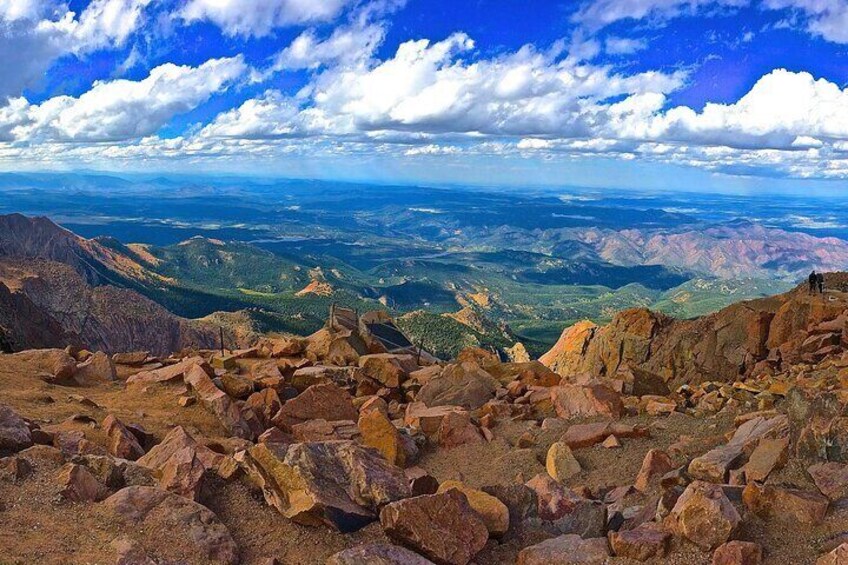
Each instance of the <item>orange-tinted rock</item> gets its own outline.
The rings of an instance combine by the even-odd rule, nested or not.
[[[374,450],[362,447],[351,441],[305,442],[282,447],[277,444],[260,444],[243,453],[241,463],[251,479],[262,490],[267,502],[288,518],[300,524],[315,526],[325,524],[344,532],[355,531],[376,519],[379,508],[386,504],[410,496],[410,487],[402,470],[388,463]]]
[[[378,450],[388,462],[404,468],[408,462],[408,455],[405,448],[405,443],[400,433],[384,413],[378,410],[372,410],[361,415],[358,422],[358,427],[361,434],[363,443]]]
[[[349,394],[333,383],[312,385],[295,398],[286,402],[273,419],[274,424],[284,430],[290,429],[293,425],[313,419],[323,419],[329,421],[347,420],[354,421],[358,420],[358,413]]]
[[[479,429],[472,422],[470,416],[467,412],[455,412],[453,411],[446,414],[441,420],[436,436],[439,446],[446,448],[451,448],[469,444],[483,443],[484,439]]]
[[[609,539],[613,552],[618,557],[624,557],[640,561],[646,561],[650,559],[661,559],[666,556],[670,534],[664,531],[660,525],[652,522],[648,522],[634,529],[615,532],[610,532]]]
[[[103,500],[110,495],[109,489],[96,478],[86,467],[77,464],[69,463],[60,470],[57,480],[61,487],[60,495],[64,498],[73,502],[90,502]]]
[[[404,422],[406,426],[419,429],[429,437],[435,436],[437,433],[445,416],[454,413],[464,413],[464,410],[455,406],[441,406],[429,408],[423,403],[419,402],[413,402],[407,406],[404,417]]]
[[[370,354],[360,357],[359,362],[359,366],[362,370],[362,374],[366,377],[372,379],[389,388],[397,388],[405,381],[410,371],[418,369],[415,359],[412,355],[378,354]]]
[[[623,413],[623,405],[620,395],[603,384],[591,384],[589,385],[561,385],[550,389],[552,403],[558,417],[565,419],[584,417],[605,416],[618,419]]]
[[[495,497],[483,491],[471,488],[459,481],[445,481],[439,487],[437,492],[442,493],[454,488],[466,495],[470,507],[479,514],[491,535],[496,536],[501,536],[506,533],[509,528],[509,510],[502,502]]]
[[[808,525],[815,525],[823,522],[829,505],[828,499],[820,494],[799,489],[778,487],[770,485],[761,486],[752,482],[747,485],[743,492],[743,502],[750,511],[764,518],[793,523],[798,523]]]
[[[103,506],[121,522],[127,526],[142,530],[146,527],[152,528],[178,524],[179,528],[172,530],[175,534],[184,533],[185,542],[196,549],[196,556],[206,562],[233,565],[239,563],[238,549],[229,532],[212,511],[195,502],[160,489],[151,487],[126,487],[104,501]]]
[[[264,388],[260,391],[252,394],[246,399],[245,406],[251,408],[264,429],[269,428],[272,424],[273,417],[278,413],[282,406],[278,393],[274,388]]]
[[[669,456],[663,451],[656,449],[649,450],[644,459],[640,470],[634,482],[634,487],[638,490],[643,492],[647,491],[654,482],[674,468],[674,466]]]
[[[163,489],[192,500],[199,500],[204,478],[205,468],[197,456],[197,449],[189,447],[184,447],[173,454],[158,471],[160,485]]]
[[[416,400],[423,403],[429,407],[444,406],[458,406],[471,410],[479,408],[494,397],[499,384],[494,378],[476,364],[468,362],[446,366],[440,375],[428,381],[419,391]]]
[[[209,411],[214,414],[227,432],[233,436],[245,439],[252,439],[262,431],[252,430],[249,424],[244,418],[239,407],[232,398],[223,391],[217,388],[205,370],[199,365],[195,365],[188,369],[184,377],[187,384],[191,386],[200,400]]]
[[[564,534],[575,533],[585,537],[594,537],[603,535],[606,527],[606,508],[603,503],[587,499],[554,480],[546,474],[539,474],[525,484],[536,493],[537,509],[537,514],[542,520],[547,521],[554,530]]]
[[[603,565],[610,556],[608,544],[606,538],[597,538],[583,539],[578,535],[568,534],[547,540],[524,549],[518,554],[517,565]]]
[[[760,545],[752,542],[738,541],[734,540],[726,543],[718,547],[715,551],[713,555],[712,565],[761,565],[762,561],[762,549]]]
[[[808,472],[819,490],[825,496],[833,502],[842,498],[848,497],[848,465],[834,462],[818,463],[808,468]]]
[[[123,423],[112,415],[108,415],[103,421],[101,427],[107,435],[109,439],[108,449],[109,453],[116,457],[129,460],[134,461],[143,456],[145,452],[135,436],[126,427]]]
[[[229,373],[226,373],[221,376],[221,382],[224,392],[230,396],[237,399],[245,399],[251,395],[254,391],[254,382],[246,377]]]
[[[315,441],[346,440],[359,439],[360,435],[360,431],[355,422],[350,420],[336,421],[328,421],[320,419],[306,421],[291,427],[291,434],[294,439],[301,442]]]
[[[189,370],[196,365],[207,366],[205,360],[201,357],[192,357],[183,360],[175,364],[170,365],[151,371],[143,371],[129,377],[126,382],[128,384],[135,384],[162,383],[182,379]]]
[[[395,541],[420,553],[437,563],[449,565],[466,565],[485,546],[489,536],[486,526],[478,514],[471,508],[465,495],[455,488],[442,493],[411,498],[392,503],[383,508],[380,514],[381,525],[388,536]]]
[[[91,355],[87,361],[77,366],[76,372],[74,377],[77,382],[84,385],[96,384],[106,382],[111,382],[117,380],[117,376],[115,364],[111,358],[106,354],[102,352],[98,352]]]
[[[711,550],[726,542],[736,529],[741,520],[737,511],[725,494],[721,486],[701,481],[693,481],[678,499],[666,520],[669,527],[674,531],[705,550]]]
[[[748,462],[744,467],[745,476],[747,481],[754,481],[763,482],[773,470],[781,468],[786,464],[788,457],[789,438],[784,438],[770,439],[766,438],[761,440],[751,455]]]

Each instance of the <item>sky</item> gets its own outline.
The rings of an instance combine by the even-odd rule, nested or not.
[[[0,170],[84,170],[240,174],[385,182],[647,188],[747,191],[790,190],[840,190],[848,179],[848,0],[71,0],[0,0]]]

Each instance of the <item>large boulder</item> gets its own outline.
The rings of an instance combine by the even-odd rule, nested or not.
[[[559,534],[577,534],[583,537],[598,537],[603,536],[606,528],[607,511],[605,505],[601,502],[587,499],[561,484],[546,474],[539,474],[525,484],[535,492],[537,503],[536,513],[543,522],[546,529]]]
[[[128,528],[156,530],[163,529],[170,535],[180,535],[196,549],[184,558],[199,558],[207,562],[234,565],[239,563],[238,549],[226,526],[221,523],[213,512],[200,504],[177,495],[157,488],[139,486],[122,489],[104,501],[103,506]]]
[[[384,413],[378,410],[372,410],[362,414],[359,419],[358,426],[364,444],[378,450],[388,462],[400,467],[405,467],[411,462],[412,454],[405,438]]]
[[[466,565],[485,545],[488,539],[488,531],[484,522],[469,504],[465,494],[454,488],[442,493],[415,497],[388,504],[380,513],[380,520],[384,530],[391,539],[424,555],[439,564],[450,565]]]
[[[354,531],[375,520],[381,507],[393,501],[408,497],[411,493],[408,481],[401,469],[390,464],[374,450],[362,447],[351,441],[328,441],[293,444],[289,446],[277,444],[260,444],[240,454],[240,462],[253,482],[261,488],[267,502],[287,517],[298,523],[314,526],[325,524],[344,532]]]
[[[350,395],[333,383],[312,385],[294,399],[287,401],[273,419],[274,424],[284,430],[291,430],[292,426],[313,419],[323,419],[329,421],[350,420],[355,422],[358,418],[358,412],[354,406]]]
[[[466,362],[447,366],[438,377],[429,380],[420,390],[416,397],[416,401],[423,402],[427,407],[446,406],[460,406],[469,410],[477,409],[493,398],[499,385],[497,380],[473,362]]]
[[[82,385],[96,384],[106,382],[117,381],[117,374],[114,361],[106,353],[100,352],[95,352],[89,359],[77,366],[75,380]]]
[[[10,407],[0,403],[0,450],[19,451],[27,448],[33,445],[32,435],[30,430],[25,421]]]
[[[666,520],[667,526],[676,533],[694,543],[704,550],[711,550],[726,542],[734,532],[741,521],[741,517],[720,486],[715,484],[696,480],[690,484],[680,496]]]

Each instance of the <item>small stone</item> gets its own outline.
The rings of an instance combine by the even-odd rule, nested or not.
[[[190,407],[196,403],[196,399],[194,396],[184,395],[179,398],[178,401],[179,406],[184,407]]]
[[[619,448],[622,446],[618,438],[614,435],[610,435],[601,443],[602,447],[608,449],[612,449]]]
[[[562,483],[573,477],[582,471],[581,465],[574,456],[571,450],[567,444],[563,442],[556,442],[551,445],[548,451],[546,458],[546,469],[549,475],[555,480]]]
[[[103,421],[101,425],[102,428],[109,438],[108,450],[110,454],[116,457],[133,461],[137,460],[146,453],[139,443],[135,435],[130,432],[122,422],[110,414]]]
[[[718,547],[715,551],[713,555],[712,565],[760,565],[762,562],[762,549],[760,545],[752,542],[738,541],[734,540],[726,543]]]

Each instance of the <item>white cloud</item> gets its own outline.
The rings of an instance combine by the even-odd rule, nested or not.
[[[646,20],[662,23],[674,18],[704,13],[710,10],[717,10],[739,8],[753,5],[767,11],[792,10],[801,15],[800,22],[809,33],[837,43],[848,43],[848,2],[844,0],[588,0],[584,1],[572,17],[573,21],[592,31],[596,31],[609,25],[624,20]],[[778,27],[795,27],[791,20],[785,19],[778,23]],[[743,41],[749,41],[753,36],[748,32],[742,37]]]
[[[605,41],[605,50],[607,54],[614,55],[628,55],[647,48],[648,46],[647,40],[643,39],[636,39],[616,37],[608,37]]]
[[[64,55],[71,54],[81,56],[101,49],[121,46],[142,23],[144,9],[151,0],[93,0],[79,15],[69,10],[64,3],[54,0],[0,0],[0,51],[5,59],[0,67],[0,100],[20,94],[24,88],[31,87],[40,80],[55,61]]]
[[[305,31],[276,56],[270,72],[304,69],[316,69],[325,65],[349,65],[362,64],[368,61],[382,42],[385,34],[384,26],[377,24],[359,24],[336,28],[330,36],[323,40],[319,38],[314,30]]]
[[[345,8],[354,4],[356,0],[190,0],[179,14],[187,22],[203,20],[212,22],[221,28],[225,34],[232,36],[260,37],[268,35],[276,28],[294,25],[300,25],[331,21],[340,15]]]
[[[92,142],[124,140],[142,137],[154,133],[176,115],[187,112],[204,102],[212,95],[223,90],[246,72],[247,68],[241,56],[232,58],[210,60],[198,67],[178,66],[169,63],[152,69],[148,77],[140,81],[118,80],[94,83],[91,89],[79,97],[60,96],[49,99],[38,105],[31,105],[22,98],[13,99],[7,107],[0,110],[0,139],[29,142],[58,141],[85,141]]]

